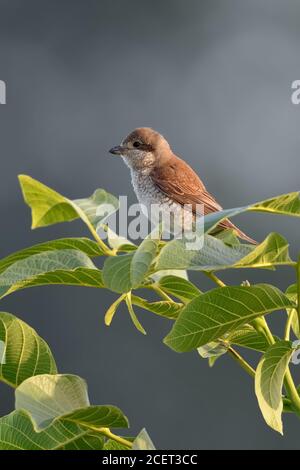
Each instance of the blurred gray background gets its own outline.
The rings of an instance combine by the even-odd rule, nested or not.
[[[0,257],[22,248],[57,237],[87,235],[80,221],[30,232],[30,211],[23,204],[17,180],[17,173],[27,173],[72,198],[89,196],[99,186],[117,194],[128,194],[131,202],[135,202],[127,167],[106,152],[136,126],[152,126],[166,136],[177,153],[182,156],[198,171],[210,190],[226,208],[260,200],[270,196],[299,189],[300,107],[291,104],[291,82],[299,78],[300,3],[295,0],[243,0],[162,0],[0,0],[0,78],[7,82],[7,105],[0,105],[0,144],[1,166],[0,202],[1,230]],[[20,292],[1,301],[1,309],[14,313],[32,325],[50,344],[61,372],[78,373],[87,380],[92,404],[109,403],[119,405],[130,418],[133,434],[145,426],[159,449],[284,449],[299,448],[299,423],[294,416],[285,416],[285,436],[281,437],[266,426],[258,409],[251,379],[229,358],[221,358],[212,369],[194,353],[178,355],[162,344],[162,339],[170,327],[170,323],[148,313],[137,312],[148,333],[145,338],[133,328],[125,309],[119,311],[111,327],[107,329],[103,323],[104,312],[116,296],[99,290],[64,287],[43,287]],[[249,213],[235,220],[250,235],[261,241],[270,231],[279,231],[289,239],[293,256],[299,249],[299,220]],[[283,269],[278,273],[242,271],[220,274],[226,282],[239,283],[246,278],[252,282],[270,281],[284,289],[294,280],[292,269]],[[13,407],[13,391],[1,384],[0,413],[6,415]],[[202,289],[212,288],[210,281],[200,274],[191,276]],[[280,332],[283,313],[275,313],[272,325]],[[293,365],[296,380],[300,383],[300,369]]]

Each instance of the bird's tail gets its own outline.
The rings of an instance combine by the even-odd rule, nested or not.
[[[238,237],[248,242],[249,243],[257,245],[258,243],[258,242],[247,235],[243,232],[231,222],[229,220],[230,228],[234,229]]]

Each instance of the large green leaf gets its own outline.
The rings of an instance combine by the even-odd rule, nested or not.
[[[283,432],[282,418],[281,417],[283,409],[282,392],[284,377],[286,371],[291,357],[294,351],[289,341],[279,341],[270,347],[263,356],[260,361],[257,368],[255,378],[255,391],[261,411],[266,422],[270,427],[282,434]]]
[[[176,351],[181,352],[189,351],[204,345],[252,321],[257,317],[273,311],[293,306],[293,304],[282,292],[273,286],[264,284],[249,286],[238,286],[218,288],[201,295],[190,302],[181,312],[171,331],[167,336],[164,341],[167,345]]]
[[[56,419],[45,431],[36,432],[30,416],[27,412],[20,410],[13,412],[6,416],[0,418],[0,450],[98,450],[102,450],[104,439],[100,433],[91,431],[87,426],[80,426],[74,423],[66,421],[62,419]]]
[[[111,406],[92,406],[90,405],[85,381],[78,376],[62,374],[52,375],[45,374],[26,379],[15,391],[16,401],[15,406],[16,410],[25,410],[30,414],[34,424],[35,429],[38,431],[46,428],[57,418],[80,425],[92,428],[105,427],[116,427],[114,428],[128,427],[128,420],[118,408]]]
[[[22,256],[22,252],[12,256],[7,259],[2,261],[0,277],[0,297],[3,297],[15,291],[28,287],[49,284],[66,284],[96,287],[103,287],[102,274],[96,267],[88,256],[84,252],[73,249],[66,249],[42,251],[30,256]]]
[[[128,428],[128,420],[119,409],[113,406],[90,405],[85,382],[79,377],[71,375],[53,375],[46,374],[28,378],[16,390],[16,411],[0,419],[0,450],[57,450],[61,449],[72,450],[99,450],[103,448],[107,431],[109,427]]]
[[[87,238],[63,238],[35,245],[24,249],[14,253],[0,260],[0,274],[4,271],[10,266],[16,262],[23,260],[33,255],[39,254],[46,251],[69,250],[77,250],[81,251],[91,258],[103,255],[103,253],[98,244],[95,242]]]
[[[300,205],[299,192],[294,192],[274,197],[263,201],[245,206],[216,212],[209,214],[204,217],[204,232],[208,233],[215,229],[218,224],[223,220],[240,214],[247,211],[263,212],[267,212],[282,215],[293,216],[300,217]]]
[[[72,200],[68,199],[52,189],[27,175],[20,175],[19,179],[25,201],[30,206],[32,213],[32,228],[42,227],[61,222],[71,221],[80,218],[88,225],[92,225],[95,229],[108,218],[107,217],[118,209],[118,200],[112,195],[101,189],[96,190],[92,196],[88,198]]]
[[[240,245],[236,247],[230,247],[222,242],[221,240],[209,235],[204,235],[203,247],[199,250],[195,250],[187,249],[186,244],[184,240],[172,240],[164,246],[157,257],[155,268],[158,271],[168,269],[182,269],[208,271],[213,271],[226,268],[233,265],[250,253],[253,248],[247,245]]]
[[[156,265],[156,270],[165,269],[182,269],[208,271],[215,271],[230,268],[269,268],[275,265],[293,265],[288,253],[288,245],[285,239],[279,234],[272,233],[260,244],[254,248],[251,246],[242,244],[232,247],[225,244],[220,240],[209,235],[204,235],[204,241],[203,248],[199,251],[187,249],[184,240],[174,240],[165,245],[157,258]]]
[[[5,345],[4,352],[0,366],[0,380],[14,387],[16,387],[29,377],[44,373],[53,374],[57,372],[55,361],[47,344],[33,329],[24,322],[13,315],[5,312],[0,312],[0,340]]]

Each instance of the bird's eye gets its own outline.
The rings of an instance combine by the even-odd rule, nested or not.
[[[138,148],[142,145],[141,144],[139,141],[135,141],[133,144],[133,147]]]

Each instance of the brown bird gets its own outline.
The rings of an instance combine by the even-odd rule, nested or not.
[[[194,215],[200,204],[203,208],[201,215],[206,215],[210,213],[222,210],[215,198],[209,193],[201,180],[190,166],[184,161],[173,153],[167,140],[157,132],[150,128],[142,127],[134,130],[123,140],[121,144],[112,148],[109,153],[121,156],[131,171],[133,188],[140,203],[148,208],[154,204],[162,206],[167,205],[173,209],[182,211],[183,205],[190,204]],[[254,244],[258,243],[248,236],[227,219],[219,223],[218,229],[233,229],[240,238]]]

